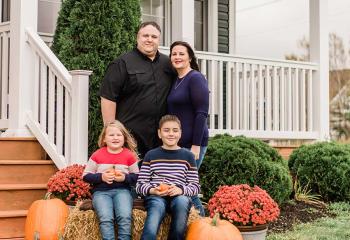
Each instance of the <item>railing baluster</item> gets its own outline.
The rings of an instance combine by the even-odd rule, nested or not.
[[[39,81],[40,69],[40,59],[38,55],[36,54],[35,53],[34,60],[34,80],[33,103],[33,111],[34,119],[37,121],[39,121],[39,97],[40,91],[39,87],[40,85]]]
[[[257,120],[256,113],[257,109],[256,92],[256,84],[255,69],[255,65],[251,64],[250,79],[251,88],[250,86],[251,91],[251,95],[250,110],[251,108],[250,115],[250,130],[256,130]]]
[[[285,68],[283,67],[281,67],[280,72],[280,94],[281,102],[280,109],[281,107],[280,114],[280,119],[281,131],[285,131],[286,129],[286,118],[285,116],[287,112],[286,109],[286,102],[285,100],[286,96],[286,92],[285,75]]]
[[[258,78],[259,104],[258,103],[259,111],[258,130],[264,130],[264,115],[265,117],[264,110],[264,87],[263,68],[261,64],[259,64],[258,67]]]
[[[41,58],[40,61],[40,126],[43,132],[47,133],[47,67],[43,60]]]
[[[57,150],[59,154],[63,154],[63,121],[64,117],[63,106],[64,106],[63,95],[64,88],[61,82],[59,81],[57,81],[57,112],[56,116],[57,116],[56,135],[56,142]]]
[[[308,131],[313,131],[313,100],[312,102],[313,96],[313,89],[312,74],[312,70],[308,70],[308,83],[307,88],[308,94],[307,99],[308,105],[307,116],[307,120],[308,122],[307,127]]]
[[[233,110],[232,105],[233,107],[232,100],[232,95],[233,91],[232,86],[232,67],[231,62],[227,62],[226,67],[226,108],[226,129],[232,130],[232,115],[234,111]]]
[[[234,90],[235,94],[234,98],[235,102],[234,104],[235,106],[234,117],[235,121],[234,125],[234,129],[238,130],[240,127],[240,96],[239,94],[240,90],[240,86],[239,81],[240,83],[239,72],[239,66],[240,64],[236,62],[235,65],[234,72],[235,70],[234,85]]]
[[[223,82],[223,76],[224,72],[223,65],[223,61],[219,61],[219,69],[218,73],[219,77],[218,82],[218,91],[219,89],[218,96],[218,100],[219,104],[218,109],[218,129],[223,129],[224,113],[223,111],[224,107],[223,102],[224,100],[223,95],[224,97]]]
[[[300,87],[300,124],[300,130],[302,131],[306,131],[306,98],[305,93],[306,95],[305,88],[305,69],[303,69],[301,70]]]
[[[273,111],[272,109],[273,119],[272,121],[273,125],[273,129],[274,131],[278,131],[279,129],[279,97],[278,93],[279,89],[279,83],[277,73],[277,67],[275,66],[273,66],[273,76],[272,83],[273,99],[272,97],[273,105]]]
[[[272,118],[271,113],[272,115],[271,97],[271,83],[270,70],[270,66],[266,65],[265,77],[266,91],[266,98],[265,102],[266,110],[265,109],[266,117],[266,130],[269,131],[271,130],[272,123],[271,118]]]
[[[49,77],[48,102],[48,133],[49,139],[53,144],[55,141],[55,90],[55,77],[52,71],[49,70]]]
[[[293,111],[292,106],[293,106],[292,101],[294,92],[293,85],[292,70],[290,66],[288,69],[288,85],[287,83],[289,93],[288,95],[288,99],[287,101],[288,105],[287,109],[288,115],[288,131],[292,131],[293,126],[293,122],[292,118],[293,114],[292,115]]]
[[[215,115],[216,95],[215,84],[214,79],[216,79],[215,76],[214,62],[212,59],[209,63],[209,68],[210,80],[209,82],[211,91],[210,102],[210,127],[211,129],[215,129]]]

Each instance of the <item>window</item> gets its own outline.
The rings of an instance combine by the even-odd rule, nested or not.
[[[194,28],[195,26],[194,33],[194,45],[196,50],[200,50],[204,51],[207,50],[207,15],[208,17],[207,10],[207,0],[195,0],[194,4],[195,14],[195,19]]]
[[[160,45],[166,46],[170,45],[171,38],[170,33],[170,20],[171,16],[170,11],[170,0],[142,0],[141,3],[141,7],[142,21],[153,21],[158,23],[161,28],[162,31]]]
[[[9,0],[1,0],[1,7],[0,5],[1,13],[1,22],[5,22],[10,21],[10,9],[11,1]]]

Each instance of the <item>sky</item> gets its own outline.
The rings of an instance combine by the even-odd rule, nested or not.
[[[265,57],[265,58],[284,59],[285,54],[298,53],[302,52],[297,45],[297,41],[303,38],[309,36],[309,0],[236,0],[237,16],[237,41],[236,46],[237,54],[241,55]],[[334,32],[343,39],[346,49],[349,50],[350,34],[350,0],[328,0],[328,24],[329,32]]]

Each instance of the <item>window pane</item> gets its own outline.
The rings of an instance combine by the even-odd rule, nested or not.
[[[195,36],[194,40],[195,44],[194,42],[195,48],[197,50],[204,50],[203,45],[203,25],[201,24],[195,23]]]
[[[199,0],[197,0],[194,2],[195,14],[195,30],[194,46],[196,50],[204,50],[203,45],[203,37],[204,39],[203,32],[203,20],[204,22],[203,15],[203,10],[204,12],[203,5],[203,1]]]
[[[141,6],[141,13],[144,14],[151,14],[151,0],[143,0],[139,3],[142,3],[140,4]]]
[[[164,0],[152,0],[152,15],[153,15],[164,17]]]

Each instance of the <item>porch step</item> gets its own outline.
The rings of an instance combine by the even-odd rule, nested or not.
[[[30,184],[28,183],[34,184],[47,183],[48,179],[58,170],[51,160],[0,160],[0,184]]]
[[[0,239],[3,240],[7,239],[10,240],[17,240],[24,239],[24,233],[25,221],[27,214],[28,210],[15,210],[11,211],[0,211]]]
[[[44,150],[37,140],[36,138],[28,137],[30,138],[8,137],[0,137],[0,160],[5,160],[9,159],[13,160],[17,160],[46,159],[46,154]]]
[[[0,184],[0,211],[9,211],[16,210],[29,209],[30,205],[36,200],[43,199],[47,191],[47,187],[46,184]]]

